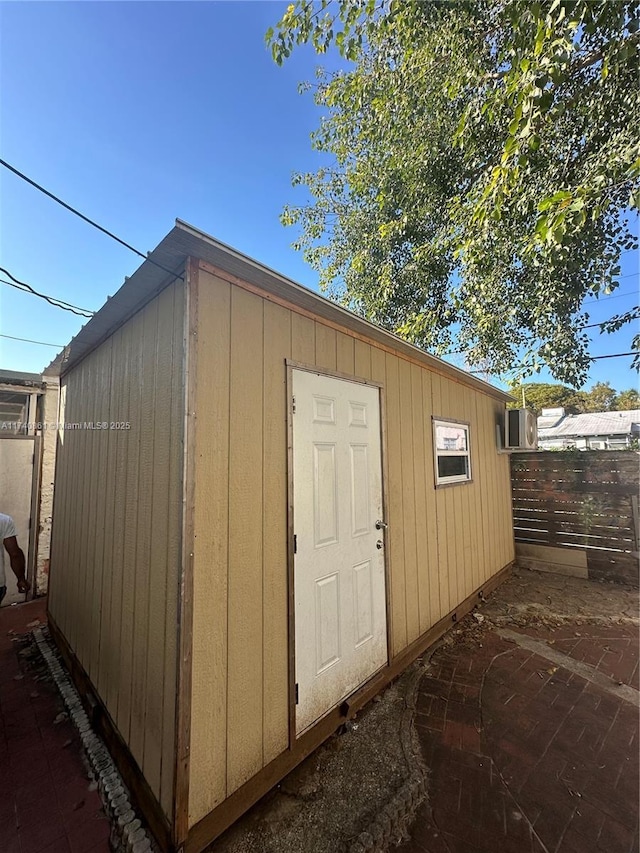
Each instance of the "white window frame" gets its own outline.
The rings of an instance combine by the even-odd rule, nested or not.
[[[456,485],[472,482],[472,470],[470,436],[470,423],[465,421],[461,421],[450,418],[438,417],[432,417],[433,435],[434,461],[434,468],[435,484],[436,488],[440,488],[451,485]],[[464,430],[466,435],[466,451],[452,450],[439,450],[437,446],[437,426],[449,426]],[[465,457],[467,460],[467,473],[463,475],[444,476],[440,476],[438,462],[439,457]]]

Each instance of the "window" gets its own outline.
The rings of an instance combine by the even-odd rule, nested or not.
[[[452,421],[447,421],[433,418],[435,462],[435,474],[436,486],[466,482],[471,481],[471,471],[469,441],[469,424]]]

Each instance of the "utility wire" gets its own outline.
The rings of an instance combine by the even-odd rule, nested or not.
[[[624,353],[610,354],[603,355],[590,357],[591,362],[592,361],[604,359],[626,357],[632,356],[636,356],[639,354],[633,351]],[[491,375],[491,372],[486,370],[472,370],[468,373],[475,374],[487,374]]]
[[[50,304],[63,310],[68,311],[82,317],[89,318],[96,313],[57,299],[38,292],[28,284],[17,279],[5,269],[0,267],[0,271],[13,280],[9,281],[0,278],[0,282],[43,299]]]
[[[603,359],[624,357],[631,356],[635,356],[639,353],[631,351],[633,352],[620,353],[618,354],[610,354],[592,357],[591,360],[596,360]]]
[[[13,340],[18,341],[27,342],[33,344],[42,345],[52,347],[58,349],[63,349],[65,345],[49,343],[22,338],[4,334],[0,334],[0,338],[4,338]]]
[[[140,257],[177,279],[183,279],[182,275],[176,273],[153,260],[146,254],[137,249],[76,209],[33,180],[3,159],[0,159],[0,164],[41,192],[89,224],[130,250]]]

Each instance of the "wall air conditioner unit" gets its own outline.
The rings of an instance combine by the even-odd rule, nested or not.
[[[505,448],[509,450],[534,450],[538,449],[537,417],[535,413],[526,408],[506,410],[505,433]]]

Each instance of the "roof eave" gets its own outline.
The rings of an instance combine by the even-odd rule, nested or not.
[[[64,375],[169,283],[182,275],[187,259],[191,257],[207,262],[241,280],[286,299],[294,304],[394,349],[457,381],[507,403],[514,399],[510,394],[432,355],[301,285],[183,221],[177,219],[174,227],[163,239],[136,271],[90,320],[48,367],[47,371]]]

